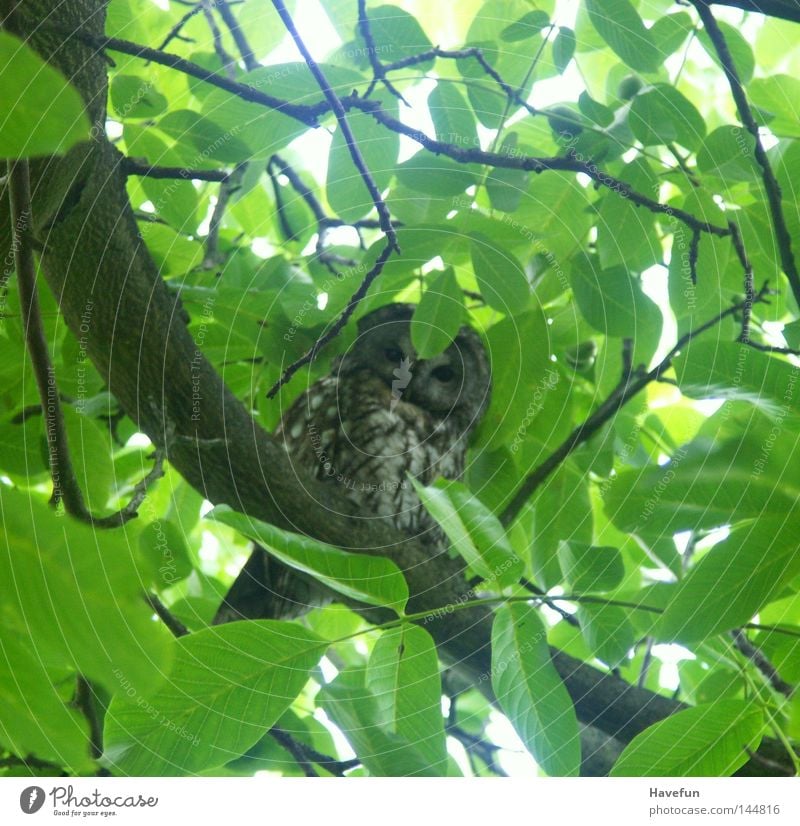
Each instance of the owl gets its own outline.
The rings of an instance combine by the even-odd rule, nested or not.
[[[399,531],[430,546],[432,553],[442,550],[444,537],[439,527],[423,507],[408,477],[427,485],[440,476],[453,480],[463,476],[468,439],[488,406],[491,386],[490,369],[485,349],[476,331],[463,326],[447,350],[431,359],[419,359],[412,344],[410,323],[415,306],[407,304],[391,304],[370,312],[359,321],[356,339],[346,352],[334,361],[330,373],[311,385],[284,414],[275,436],[286,448],[291,468],[301,469],[324,484],[337,486],[353,507],[355,519],[387,518]],[[263,553],[258,561],[252,557],[242,574],[254,581],[259,578],[269,594],[270,609],[262,608],[258,616],[290,616],[319,600],[312,582],[298,587],[297,576]],[[239,616],[253,616],[253,611],[239,611]],[[233,590],[226,600],[230,604]]]

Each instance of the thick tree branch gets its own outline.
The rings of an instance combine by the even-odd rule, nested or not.
[[[760,137],[760,133],[726,40],[706,0],[692,0],[699,14],[709,38],[713,44],[730,86],[732,95],[742,124],[754,139],[754,156],[760,167],[781,261],[782,267],[789,281],[796,302],[800,306],[800,276],[792,249],[791,239],[783,212],[781,190],[773,171]]]
[[[713,0],[713,4],[733,7],[749,13],[756,13],[800,23],[800,4],[795,0]]]

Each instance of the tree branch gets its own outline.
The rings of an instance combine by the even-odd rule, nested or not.
[[[704,25],[706,31],[715,49],[728,81],[741,122],[754,139],[754,156],[760,167],[763,181],[780,255],[782,267],[789,281],[796,302],[800,305],[800,275],[792,250],[791,237],[788,230],[781,201],[781,191],[760,138],[759,129],[752,112],[725,37],[708,5],[707,0],[692,0]]]
[[[501,521],[506,525],[510,524],[530,497],[539,487],[569,456],[578,446],[586,442],[630,400],[649,384],[657,380],[671,365],[674,358],[691,340],[720,323],[723,319],[743,310],[749,304],[746,298],[723,311],[715,317],[682,336],[659,364],[647,372],[625,378],[592,415],[574,429],[563,443],[540,465],[526,478],[513,498],[501,515]],[[768,292],[766,284],[750,303],[764,301]]]

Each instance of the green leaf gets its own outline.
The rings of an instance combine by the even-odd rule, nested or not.
[[[760,169],[754,157],[754,138],[741,126],[725,125],[718,128],[709,134],[697,154],[697,167],[700,172],[714,175],[728,183],[739,181],[753,182],[760,177]]]
[[[65,153],[76,144],[89,138],[90,125],[80,96],[61,74],[49,65],[27,45],[8,32],[0,31],[0,82],[4,91],[0,102],[0,157],[9,158],[33,157]]]
[[[748,401],[769,416],[792,413],[800,413],[800,401],[793,389],[797,381],[797,369],[783,359],[755,350],[747,345],[728,341],[719,342],[698,340],[690,343],[675,361],[675,369],[679,388],[684,395],[697,399],[712,398]]]
[[[474,273],[484,299],[490,306],[508,315],[515,315],[526,309],[529,304],[531,296],[531,288],[525,273],[516,257],[496,246],[486,237],[474,233],[470,248]]]
[[[332,140],[329,154],[326,187],[328,201],[335,212],[345,220],[356,220],[365,216],[373,207],[373,202],[361,176],[355,167],[342,129],[337,129]],[[384,190],[394,173],[399,151],[400,139],[399,135],[387,129],[365,113],[350,112],[347,119],[363,159],[379,190]],[[396,103],[383,106],[391,114],[396,115]]]
[[[532,565],[535,577],[547,589],[561,583],[563,577],[559,561],[558,550],[562,541],[567,540],[590,544],[593,537],[593,519],[587,479],[567,463],[554,472],[533,498],[532,522],[530,536]]]
[[[558,74],[563,74],[575,53],[576,45],[575,33],[571,28],[562,26],[553,43],[553,60]]]
[[[753,77],[754,65],[754,58],[752,50],[747,40],[736,27],[719,19],[717,22],[732,56],[734,65],[742,82],[747,85]],[[702,29],[697,33],[698,40],[715,63],[722,68],[717,52],[706,31]]]
[[[462,195],[466,189],[475,182],[475,174],[463,164],[446,157],[432,155],[425,151],[420,151],[397,167],[397,181],[415,191],[434,195],[438,197],[449,197]],[[453,204],[448,202],[451,209]]]
[[[141,596],[141,583],[129,550],[132,539],[123,528],[101,532],[66,516],[59,517],[33,494],[27,495],[0,485],[0,515],[3,527],[0,549],[0,581],[15,584],[4,593],[4,609],[0,625],[4,633],[15,634],[24,639],[45,666],[73,670],[101,683],[111,694],[121,690],[121,676],[138,688],[155,683],[168,667],[171,655],[170,638],[165,628],[153,622],[152,615]]]
[[[404,625],[382,633],[371,654],[366,674],[366,686],[375,695],[382,725],[391,732],[401,736],[421,753],[438,776],[447,775],[447,753],[441,703],[442,690],[436,647],[430,635],[420,626]]]
[[[169,587],[189,576],[193,569],[192,563],[183,533],[179,525],[171,520],[153,520],[144,526],[139,537],[139,549],[158,589]]]
[[[634,339],[634,361],[647,363],[658,345],[661,333],[662,317],[657,305],[643,292],[639,281],[630,276],[625,268],[620,266],[600,270],[597,266],[598,262],[586,255],[577,255],[571,271],[571,282],[575,300],[582,314],[592,327],[608,336]]]
[[[632,3],[627,0],[586,0],[586,5],[592,25],[616,54],[629,66],[637,71],[655,72],[658,68],[661,59],[656,50],[653,40]]]
[[[558,557],[565,579],[569,582],[576,593],[613,590],[622,583],[624,576],[624,564],[619,550],[615,547],[603,546],[595,546],[567,540],[559,543]]]
[[[629,123],[634,134],[645,146],[654,145],[663,145],[676,142],[689,149],[696,149],[701,143],[706,133],[705,121],[695,106],[673,86],[666,84],[657,84],[639,93],[633,100],[629,114]]]
[[[3,709],[3,719],[0,725],[0,736],[4,747],[17,755],[32,755],[64,767],[78,774],[91,773],[97,768],[90,756],[88,722],[78,709],[68,706],[63,693],[64,674],[46,669],[39,654],[29,640],[23,635],[0,625],[0,699]],[[69,675],[70,688],[75,682],[74,675]]]
[[[534,608],[520,603],[512,603],[498,608],[492,630],[492,685],[499,704],[530,752],[549,776],[578,776],[581,754],[577,720],[572,702],[550,658],[545,627]]]
[[[605,511],[622,531],[650,537],[662,536],[688,530],[708,530],[740,520],[757,518],[763,515],[779,517],[792,508],[800,492],[800,483],[793,469],[797,461],[795,445],[788,443],[783,451],[771,451],[765,455],[764,446],[769,438],[767,429],[764,442],[742,438],[741,434],[732,439],[715,442],[701,437],[677,451],[670,462],[663,466],[621,471],[605,494]]]
[[[748,84],[748,93],[750,100],[760,108],[773,114],[778,118],[797,124],[800,120],[800,113],[797,107],[797,102],[800,98],[800,80],[792,76],[783,74],[777,74],[766,78],[755,78]]]
[[[464,320],[464,296],[457,283],[452,267],[438,273],[432,273],[433,277],[414,312],[411,322],[411,340],[419,358],[428,359],[444,351],[454,340]]]
[[[321,688],[316,703],[321,706],[349,741],[359,758],[373,777],[434,776],[435,772],[429,761],[416,745],[389,731],[380,724],[381,714],[376,697],[364,686],[362,673],[355,671],[343,671],[335,679]]]
[[[168,679],[158,691],[128,698],[121,694],[113,700],[106,713],[104,761],[119,773],[135,776],[161,776],[199,772],[219,767],[247,751],[273,726],[299,694],[328,644],[306,629],[293,623],[263,620],[249,620],[206,629],[175,640],[176,660]]]
[[[612,667],[617,667],[625,660],[637,641],[637,635],[628,615],[628,610],[616,605],[580,604],[577,613],[577,618],[580,624],[582,634],[590,651],[595,656]]]
[[[763,517],[732,532],[730,537],[714,546],[676,587],[657,628],[659,639],[694,643],[749,622],[757,611],[778,594],[783,586],[800,573],[800,542],[794,520],[799,517],[796,510],[777,517]]]
[[[310,575],[342,594],[368,604],[388,607],[400,613],[404,610],[408,597],[408,587],[402,573],[392,561],[384,557],[350,553],[301,535],[291,533],[236,512],[225,506],[218,506],[205,517],[230,526],[261,545],[269,553],[287,565]]]
[[[240,127],[228,129],[209,118],[190,110],[175,110],[167,114],[158,121],[158,129],[173,138],[184,153],[191,167],[196,167],[207,159],[212,162],[237,163],[246,160],[253,154],[253,150],[236,135]],[[231,101],[236,100],[233,96],[228,95]]]
[[[395,5],[388,4],[368,8],[368,17],[378,57],[382,62],[390,62],[431,49],[432,44],[419,23],[416,17]],[[358,31],[357,42],[362,51],[361,54],[366,55],[366,45]],[[433,61],[418,65],[418,71],[425,71],[432,66]]]
[[[505,27],[500,33],[500,37],[502,41],[511,43],[521,41],[532,37],[539,33],[542,29],[549,25],[549,17],[546,12],[539,10],[535,10],[527,13],[517,21]]]
[[[685,10],[660,17],[655,21],[650,29],[650,35],[660,56],[662,62],[675,52],[682,44],[692,30],[694,25],[691,17]]]
[[[516,555],[498,518],[461,483],[456,481],[439,480],[432,486],[425,486],[409,476],[412,483],[424,506],[442,528],[455,549],[478,575],[487,580],[496,580],[499,587],[516,583],[523,572],[523,562]]]
[[[480,143],[477,132],[474,113],[464,97],[457,87],[448,81],[440,80],[430,94],[427,103],[434,126],[437,140],[465,148],[480,149]]]
[[[118,74],[113,77],[110,86],[110,94],[111,102],[116,114],[122,118],[151,118],[161,114],[168,108],[168,101],[155,87],[151,80],[135,75]]]
[[[656,723],[635,737],[623,751],[612,770],[611,776],[692,777],[719,777],[730,776],[749,759],[748,751],[753,751],[758,747],[764,728],[763,711],[751,703],[739,700],[723,700],[718,702],[687,709]]]

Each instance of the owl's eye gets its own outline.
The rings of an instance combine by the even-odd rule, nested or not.
[[[404,359],[405,355],[400,349],[396,348],[385,348],[384,353],[386,359],[392,362],[400,362]]]
[[[444,365],[437,367],[431,372],[433,378],[442,383],[447,383],[451,381],[455,378],[455,373],[451,367]]]

